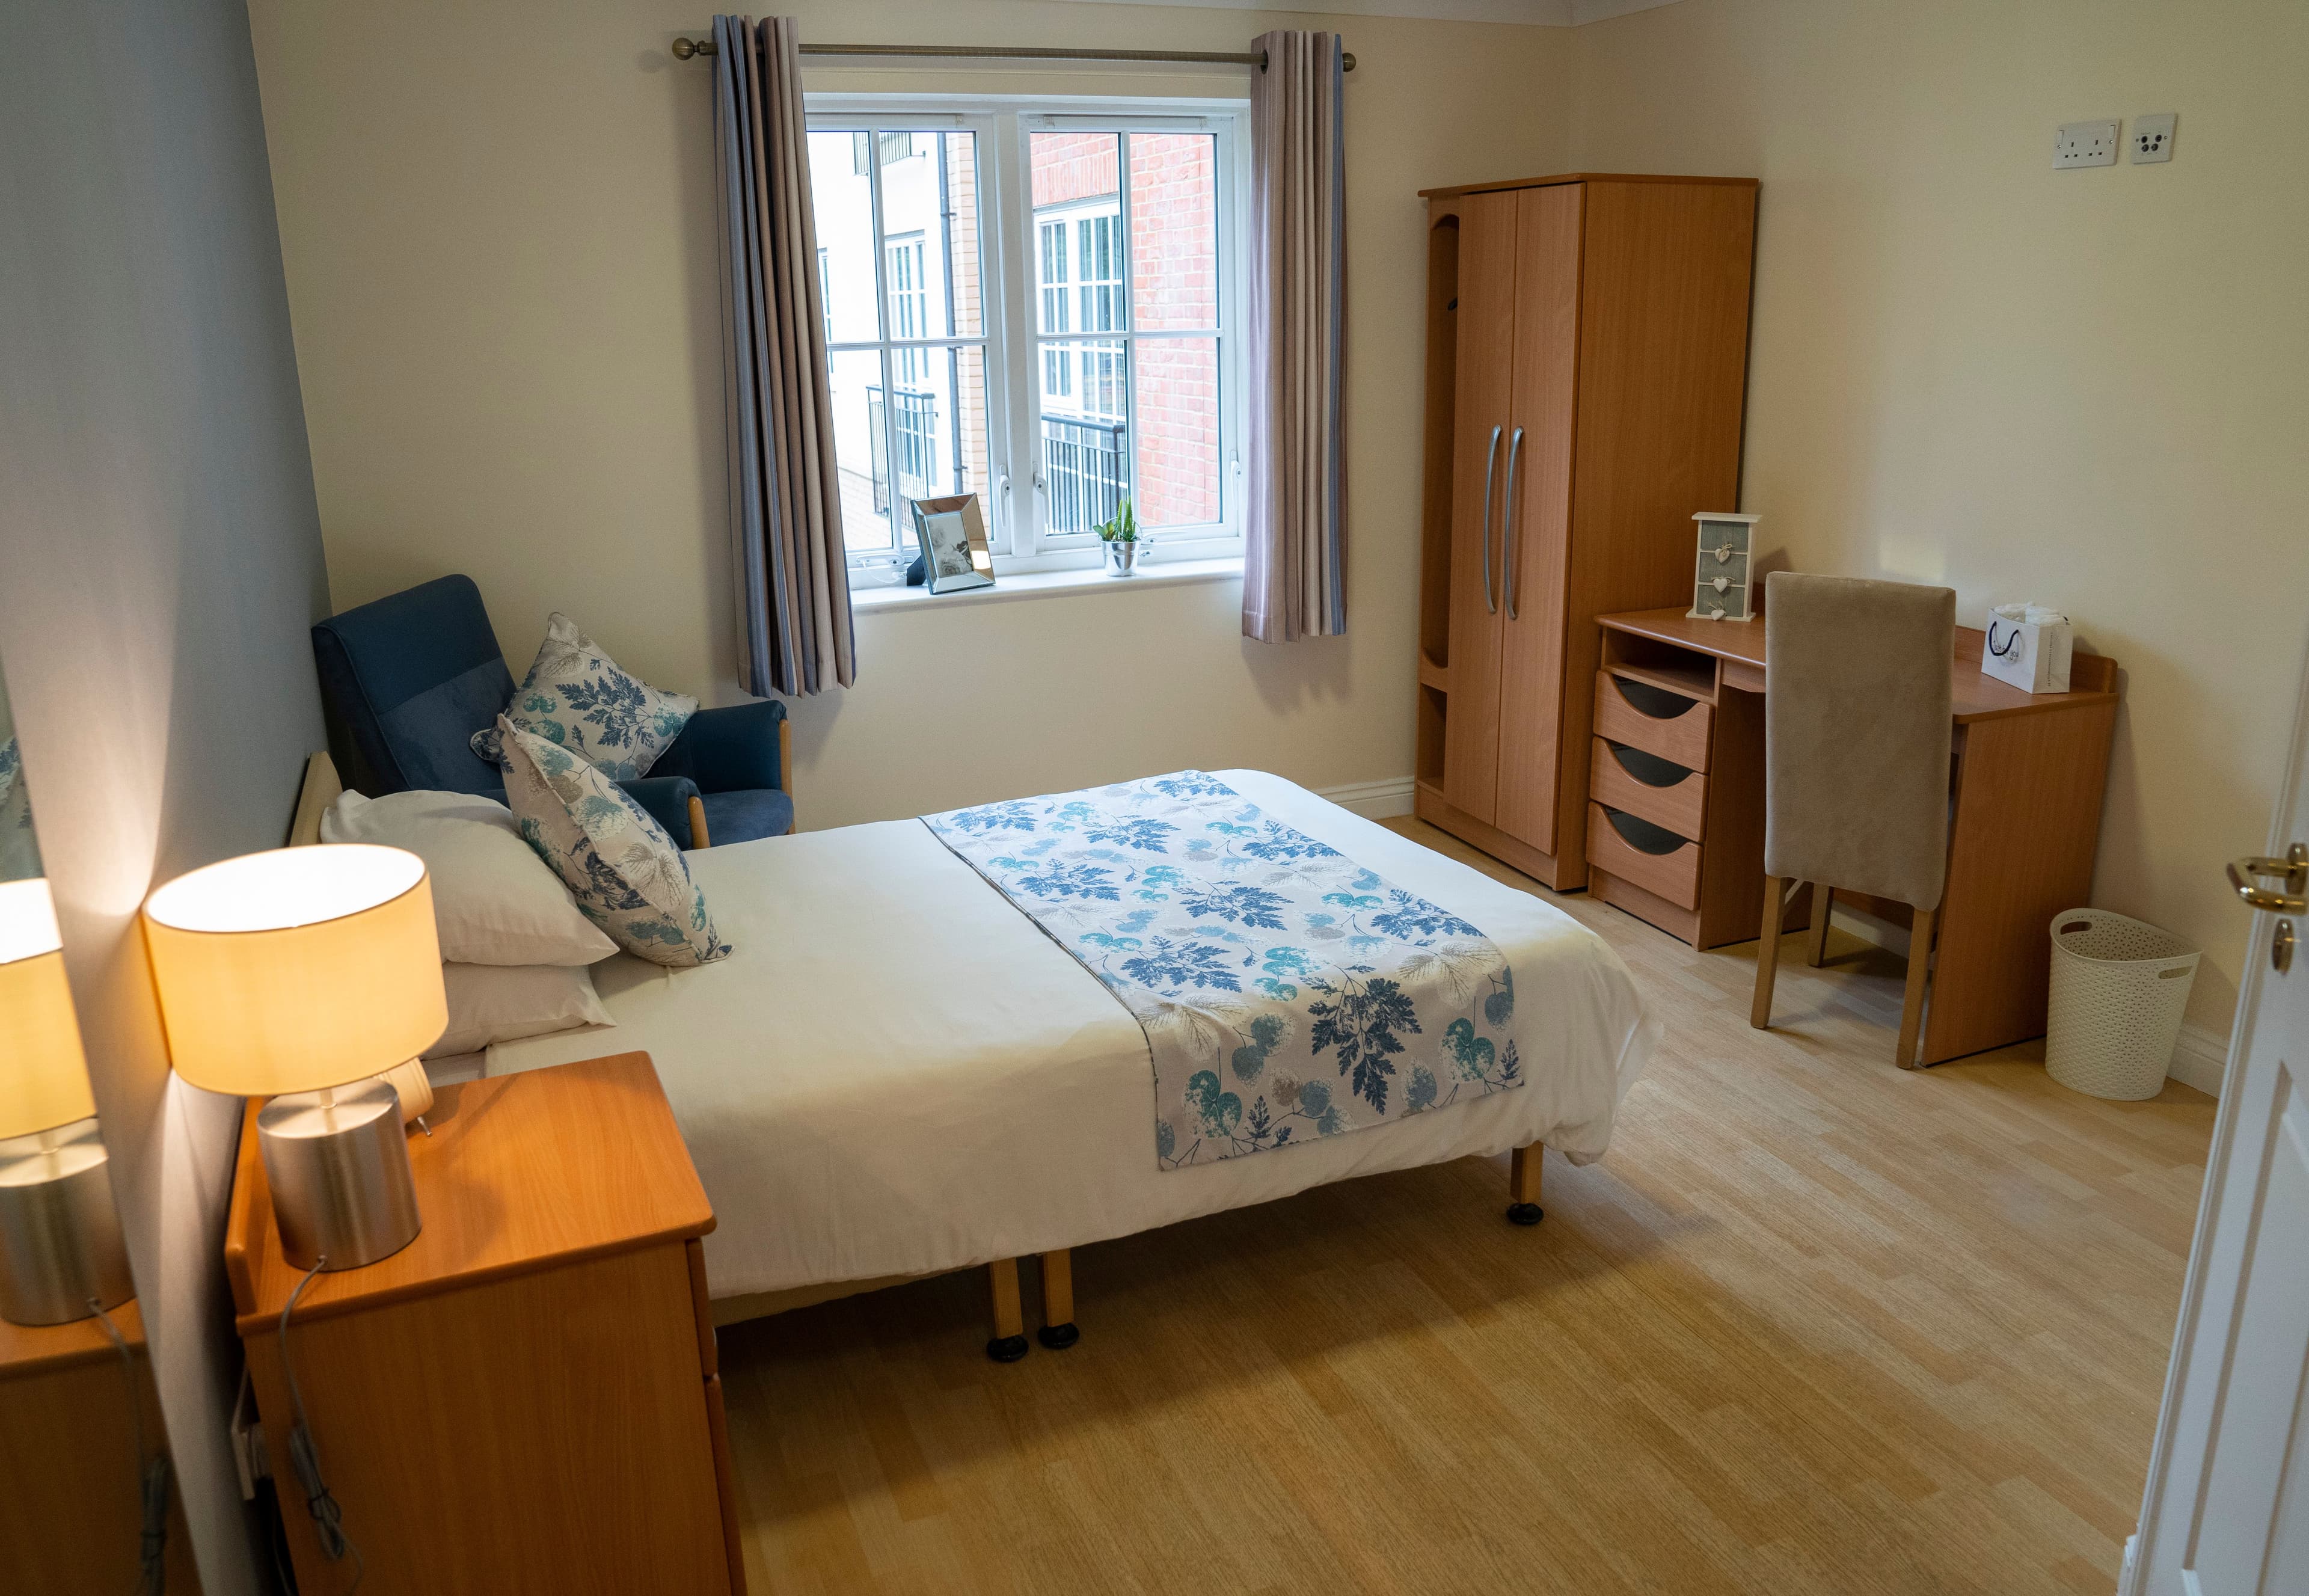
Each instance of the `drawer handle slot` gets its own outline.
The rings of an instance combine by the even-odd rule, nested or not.
[[[1690,768],[1651,753],[1606,739],[1606,744],[1623,770],[1635,780],[1647,786],[1665,788],[1678,785],[1693,773]]]
[[[1667,855],[1691,845],[1689,840],[1664,828],[1633,815],[1605,806],[1602,806],[1608,820],[1623,841],[1639,851],[1651,855]]]
[[[1614,675],[1611,679],[1622,698],[1636,710],[1653,719],[1673,719],[1692,710],[1697,700],[1642,682]]]

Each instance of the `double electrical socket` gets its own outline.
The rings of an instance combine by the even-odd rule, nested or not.
[[[2065,124],[2057,130],[2054,156],[2055,169],[2115,165],[2120,143],[2120,121],[2112,119]],[[2176,117],[2173,112],[2136,117],[2130,157],[2134,165],[2170,161]]]

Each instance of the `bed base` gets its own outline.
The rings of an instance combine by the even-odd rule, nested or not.
[[[712,1307],[714,1325],[722,1326],[953,1271],[935,1271],[930,1274],[837,1282],[714,1300]],[[1009,1364],[1025,1358],[1032,1347],[1025,1331],[1018,1257],[996,1261],[987,1265],[992,1334],[986,1344],[986,1355],[996,1363]],[[1047,1349],[1064,1350],[1081,1340],[1075,1315],[1070,1249],[1059,1249],[1038,1255],[1042,1285],[1042,1322],[1033,1337]],[[1537,1143],[1511,1150],[1506,1218],[1518,1226],[1536,1226],[1542,1219],[1543,1147]]]

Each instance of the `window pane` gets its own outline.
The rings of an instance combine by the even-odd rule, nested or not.
[[[877,305],[873,251],[870,166],[867,155],[874,146],[870,134],[815,130],[808,134],[821,289],[825,298],[825,325],[828,343],[873,342],[881,335]]]
[[[1054,533],[1082,533],[1112,516],[1129,485],[1129,457],[1124,386],[1128,367],[1128,347],[1120,338],[1045,343],[1037,352],[1045,379],[1038,423],[1039,447],[1046,495],[1046,531]],[[1054,392],[1049,378],[1058,372],[1063,392]]]
[[[885,274],[890,338],[978,336],[983,331],[975,137],[972,134],[918,132],[881,134],[878,143],[886,266],[896,262],[909,275]]]
[[[1151,527],[1207,524],[1221,519],[1220,398],[1216,340],[1163,337],[1139,340],[1134,346],[1134,417],[1137,430],[1137,491],[1134,507],[1139,521]]]
[[[1218,327],[1215,201],[1216,137],[1211,134],[1140,134],[1129,140],[1134,316],[1139,330]]]
[[[1128,345],[1120,338],[1042,341],[1037,352],[1043,412],[1074,418],[1120,422],[1126,418],[1124,384]]]
[[[1039,330],[1046,334],[1120,330],[1120,273],[1115,233],[1121,204],[1118,181],[1120,139],[1114,133],[1032,133],[1029,143],[1035,225]]]
[[[887,550],[894,546],[888,452],[885,422],[886,403],[880,352],[866,351],[836,352],[830,355],[830,383],[845,546],[855,552]]]
[[[985,355],[981,347],[895,348],[890,355],[893,381],[887,406],[892,427],[892,472],[900,505],[896,528],[903,545],[912,539],[911,500],[969,492],[985,493],[987,478]]]

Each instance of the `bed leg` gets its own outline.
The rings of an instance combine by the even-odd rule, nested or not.
[[[994,1334],[986,1345],[987,1356],[999,1363],[1013,1363],[1025,1357],[1030,1348],[1025,1333],[1016,1259],[1004,1259],[989,1264]]]
[[[1070,1250],[1064,1249],[1041,1253],[1044,1322],[1036,1333],[1042,1346],[1053,1350],[1069,1348],[1078,1342],[1080,1332],[1075,1322]]]
[[[1544,1148],[1539,1142],[1512,1149],[1509,1183],[1511,1201],[1506,1210],[1506,1217],[1513,1223],[1526,1227],[1538,1225],[1544,1215],[1538,1201],[1541,1194]]]

